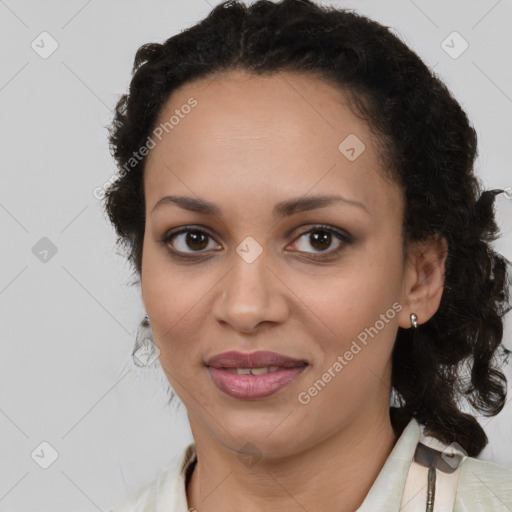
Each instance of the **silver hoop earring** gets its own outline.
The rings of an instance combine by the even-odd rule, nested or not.
[[[418,326],[419,325],[417,320],[417,316],[413,313],[412,312],[410,316],[411,322],[411,326],[416,329]]]
[[[158,359],[160,351],[155,345],[151,329],[148,315],[146,313],[138,328],[136,336],[134,348],[132,352],[132,359],[135,365],[140,367],[147,368],[154,364]]]

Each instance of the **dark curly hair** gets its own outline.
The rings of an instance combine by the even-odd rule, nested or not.
[[[462,108],[444,84],[405,43],[384,26],[350,10],[317,5],[310,0],[257,1],[250,6],[231,1],[216,6],[204,20],[161,43],[147,43],[136,51],[129,92],[120,97],[109,132],[110,149],[121,170],[137,149],[143,146],[170,94],[182,84],[237,69],[257,74],[291,71],[314,74],[346,92],[354,114],[365,119],[378,141],[386,175],[402,188],[405,200],[403,227],[404,246],[439,234],[448,242],[444,288],[440,306],[431,319],[414,330],[399,328],[392,356],[392,387],[399,404],[402,421],[414,417],[443,442],[458,442],[470,456],[476,456],[489,441],[475,417],[460,410],[461,398],[488,417],[500,413],[506,400],[506,378],[496,366],[495,356],[503,336],[503,317],[509,306],[506,260],[490,247],[499,232],[494,216],[494,197],[505,190],[483,190],[472,170],[477,153],[477,135]],[[143,176],[145,159],[140,159],[129,172],[122,172],[105,192],[105,208],[135,273],[140,277],[145,219]]]

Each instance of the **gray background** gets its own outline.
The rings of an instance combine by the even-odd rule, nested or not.
[[[0,123],[1,157],[0,220],[3,250],[0,268],[0,317],[1,321],[0,394],[0,511],[106,511],[133,490],[152,480],[160,469],[191,440],[184,408],[165,408],[166,381],[159,368],[138,373],[129,365],[134,336],[143,312],[139,289],[128,286],[129,267],[115,251],[114,235],[93,192],[110,178],[116,169],[108,151],[106,127],[118,96],[127,89],[136,48],[149,41],[162,41],[206,16],[214,0],[148,1],[95,0],[49,1],[0,0],[1,71],[0,76]],[[324,2],[349,7],[393,28],[446,82],[469,115],[478,132],[480,153],[476,169],[486,188],[512,187],[510,161],[512,98],[511,35],[512,1],[361,0]],[[512,466],[511,402],[497,418],[481,418],[491,443],[479,457]],[[503,235],[496,247],[512,261],[512,201],[501,195],[497,205]],[[508,321],[505,344],[512,345],[512,331]],[[53,449],[58,457],[46,470],[40,466],[50,462]],[[470,45],[460,56],[463,42],[454,30]],[[511,364],[504,364],[504,370],[512,380]],[[47,57],[53,39],[59,47]]]

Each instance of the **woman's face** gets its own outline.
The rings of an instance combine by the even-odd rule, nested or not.
[[[367,124],[351,113],[341,92],[315,77],[289,73],[261,77],[235,72],[219,77],[187,84],[174,93],[159,116],[145,170],[146,225],[142,261],[142,294],[163,368],[174,390],[185,404],[195,439],[206,439],[238,451],[248,443],[261,453],[282,456],[305,450],[352,425],[362,427],[389,408],[391,354],[398,326],[410,327],[409,312],[403,303],[405,274],[402,246],[403,199],[399,187],[382,178],[381,164]],[[232,351],[247,354],[267,350],[293,360],[290,367],[278,358],[250,361],[229,357],[219,360],[220,367],[274,366],[268,374],[247,375],[248,370],[211,368],[206,364],[213,356]],[[198,208],[198,200],[214,204],[215,214]],[[165,196],[187,197],[189,201],[178,204]],[[319,196],[337,197],[330,202],[312,201]],[[166,241],[161,242],[170,232],[182,231]]]

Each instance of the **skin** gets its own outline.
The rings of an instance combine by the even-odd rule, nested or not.
[[[391,354],[398,327],[411,328],[410,313],[414,311],[420,324],[428,320],[439,308],[444,280],[445,239],[433,239],[402,252],[403,196],[399,186],[384,177],[369,126],[348,109],[343,92],[317,77],[288,72],[260,77],[234,71],[185,84],[169,98],[156,123],[164,122],[193,96],[199,103],[148,154],[144,176],[146,219],[141,278],[142,297],[167,379],[186,406],[199,460],[187,489],[188,506],[201,511],[354,511],[363,501],[399,437],[389,417]],[[257,400],[239,400],[222,393],[213,383],[203,361],[226,350],[270,350],[308,362],[308,367],[296,380],[270,397]],[[364,329],[373,325],[396,302],[403,307],[306,406],[298,401],[298,394],[308,390],[350,347]],[[340,202],[326,207],[276,219],[271,214],[275,204],[288,198],[335,193],[364,204],[363,208]],[[169,204],[152,211],[158,199],[169,194],[203,198],[221,207],[222,215],[204,215]],[[353,243],[340,242],[334,235],[322,244],[299,232],[323,223],[351,234]],[[184,233],[166,244],[160,241],[171,229],[198,225],[211,235],[187,245]],[[354,162],[346,158],[337,147],[350,134],[355,134],[367,146]],[[264,251],[249,265],[235,250],[250,235]],[[190,262],[170,257],[172,248],[191,257]],[[237,452],[258,453],[247,465]],[[323,263],[310,258],[323,255]]]

